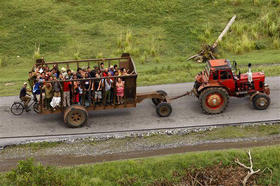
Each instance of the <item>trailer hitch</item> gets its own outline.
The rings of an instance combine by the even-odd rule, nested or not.
[[[182,97],[190,95],[193,95],[194,91],[193,93],[193,90],[189,91],[188,91],[181,95],[180,95],[173,97],[168,98],[169,102],[170,101],[181,98]]]

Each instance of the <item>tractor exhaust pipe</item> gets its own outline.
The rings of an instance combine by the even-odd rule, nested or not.
[[[252,83],[253,79],[252,78],[252,73],[251,68],[252,64],[250,62],[248,65],[248,73],[247,71],[248,78],[248,82],[251,83]]]

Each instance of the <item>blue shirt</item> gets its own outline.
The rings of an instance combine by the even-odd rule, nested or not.
[[[33,93],[36,94],[40,94],[40,82],[36,82],[33,87]]]

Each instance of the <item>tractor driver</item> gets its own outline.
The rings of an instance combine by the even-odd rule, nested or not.
[[[28,103],[30,102],[31,98],[29,94],[27,94],[27,90],[28,92],[27,88],[27,84],[25,81],[24,84],[20,92],[20,96],[19,96],[20,98],[24,103],[25,110],[26,108],[28,112]]]

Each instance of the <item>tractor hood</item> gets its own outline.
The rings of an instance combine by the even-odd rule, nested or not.
[[[263,81],[264,83],[265,79],[265,74],[262,72],[254,72],[253,74],[252,72],[252,77],[253,81]],[[240,79],[238,79],[242,82],[248,82],[248,75],[249,74],[245,73],[240,75]]]

